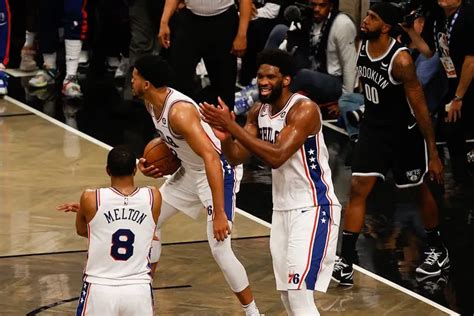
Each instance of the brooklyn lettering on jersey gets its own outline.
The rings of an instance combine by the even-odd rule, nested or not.
[[[142,224],[142,223],[147,216],[147,215],[137,210],[129,208],[120,208],[122,209],[117,208],[112,211],[105,212],[103,213],[108,223],[110,223],[119,220],[129,220],[134,221],[140,224]]]
[[[276,139],[280,132],[279,131],[275,131],[270,127],[263,127],[259,128],[261,139],[268,142],[275,143]]]
[[[367,79],[371,80],[382,89],[384,89],[389,85],[389,81],[388,80],[384,78],[384,76],[378,73],[377,70],[364,66],[358,66],[358,71],[360,75],[361,76]]]

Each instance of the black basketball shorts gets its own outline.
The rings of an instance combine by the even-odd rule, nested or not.
[[[362,124],[359,134],[358,142],[355,147],[352,165],[352,176],[376,176],[385,180],[386,173],[390,170],[392,170],[396,186],[400,188],[410,187],[420,185],[423,181],[424,176],[428,170],[428,156],[426,144],[417,124],[396,130],[384,128],[372,127]]]

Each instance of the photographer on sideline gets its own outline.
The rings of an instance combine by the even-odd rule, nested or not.
[[[272,31],[267,42],[267,48],[279,48],[287,51],[297,58],[300,68],[291,85],[291,90],[295,92],[300,91],[304,92],[320,104],[338,100],[342,93],[348,93],[353,92],[356,75],[356,51],[354,43],[357,31],[354,23],[349,16],[338,11],[338,0],[309,0],[307,5],[297,5],[289,6],[285,11],[285,18],[292,21],[292,26],[277,25]]]
[[[455,181],[461,184],[473,184],[468,172],[468,157],[474,153],[473,149],[468,147],[465,139],[474,136],[474,87],[472,80],[474,73],[474,42],[470,39],[474,31],[474,7],[468,2],[464,0],[438,0],[438,5],[441,10],[440,14],[434,17],[433,21],[427,22],[421,37],[413,28],[406,25],[402,25],[420,52],[430,58],[435,52],[439,54],[443,67],[448,78],[448,92],[444,100],[446,107],[439,116],[444,119],[446,137]]]

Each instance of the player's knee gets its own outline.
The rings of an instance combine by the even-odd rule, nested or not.
[[[370,182],[366,178],[362,177],[352,177],[351,182],[351,198],[359,199],[363,199],[367,198],[367,197],[370,192],[372,187]]]

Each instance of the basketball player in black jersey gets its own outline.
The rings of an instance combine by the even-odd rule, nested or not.
[[[395,6],[389,3],[377,3],[371,7],[362,23],[361,32],[363,38],[359,52],[357,66],[365,98],[365,111],[353,160],[350,198],[346,209],[342,242],[341,259],[336,263],[332,277],[342,285],[353,285],[353,263],[357,263],[356,242],[364,223],[367,197],[372,190],[378,178],[385,179],[386,172],[391,168],[397,187],[402,188],[418,186],[418,205],[428,238],[428,248],[426,260],[416,270],[419,274],[436,275],[449,266],[449,259],[447,251],[440,238],[437,205],[424,179],[425,174],[429,173],[430,181],[443,182],[443,165],[439,158],[435,143],[434,134],[422,88],[417,78],[414,63],[407,49],[390,36],[392,25],[396,25],[400,14]]]

